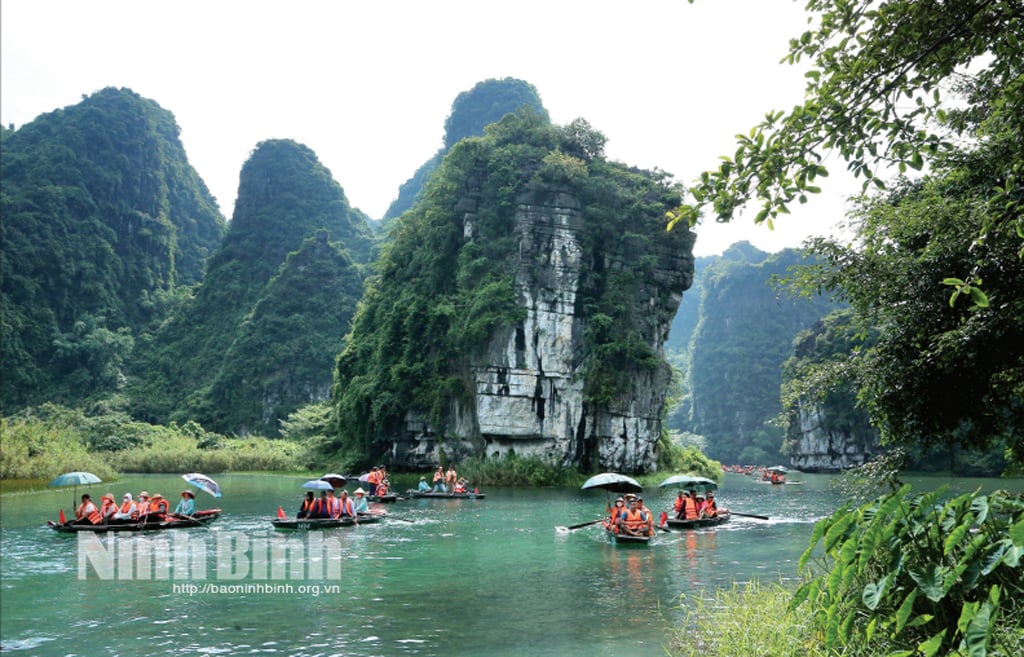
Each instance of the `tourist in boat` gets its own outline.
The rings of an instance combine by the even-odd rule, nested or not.
[[[117,513],[113,516],[113,520],[117,521],[122,520],[137,520],[138,516],[138,505],[134,502],[132,494],[130,492],[124,494],[122,504]]]
[[[679,490],[676,498],[673,504],[674,517],[678,519],[685,517],[685,498],[683,490]]]
[[[138,497],[138,513],[140,517],[146,515],[149,511],[150,501],[150,497],[148,491],[141,491]]]
[[[341,511],[341,506],[339,502],[339,498],[336,497],[333,489],[327,492],[327,506],[330,518],[338,518]]]
[[[174,511],[176,515],[192,516],[196,513],[195,500],[195,496],[190,490],[186,490],[181,493],[182,498],[177,505]]]
[[[446,473],[444,482],[446,491],[450,493],[453,492],[458,479],[457,471],[455,469],[453,465],[450,465]]]
[[[390,489],[390,484],[389,479],[385,478],[379,482],[377,486],[376,497],[382,497],[387,495]]]
[[[642,514],[645,519],[646,527],[647,536],[653,535],[654,531],[654,517],[652,512],[644,506],[643,498],[638,496],[636,501],[637,503],[636,509]]]
[[[636,499],[631,499],[628,508],[619,518],[619,533],[624,535],[635,536],[650,536],[649,531],[647,517],[637,508],[638,503]]]
[[[111,521],[118,511],[118,507],[114,499],[113,494],[108,492],[101,497],[100,515],[104,523]]]
[[[323,490],[320,497],[313,502],[312,512],[309,517],[320,519],[327,519],[331,517],[331,511],[327,496],[327,491]]]
[[[694,492],[687,490],[684,496],[683,511],[681,515],[677,515],[677,519],[696,520],[699,516]]]
[[[147,513],[149,521],[163,521],[170,509],[169,501],[158,493],[153,495],[149,502],[149,507]]]
[[[467,493],[466,486],[468,482],[465,478],[461,478],[455,483],[454,487],[453,492],[459,494],[463,494]]]
[[[380,479],[379,467],[374,466],[371,469],[366,478],[365,482],[369,489],[369,493],[372,495],[376,495],[376,489]]]
[[[339,513],[337,517],[343,518],[348,517],[355,518],[355,512],[354,505],[351,499],[349,498],[346,490],[342,490],[341,495],[338,501],[339,507],[338,505]]]
[[[76,524],[90,524],[97,525],[102,523],[102,518],[95,504],[92,502],[89,494],[83,494],[81,497],[81,502],[75,513],[76,517]]]
[[[611,507],[606,506],[606,510],[609,514],[609,518],[602,523],[606,529],[615,533],[619,533],[619,524],[621,517],[625,511],[625,503],[624,498],[619,496]]]
[[[702,507],[701,512],[702,517],[714,518],[718,515],[718,511],[714,497],[713,492],[708,491],[704,506]]]
[[[354,515],[362,513],[367,515],[370,511],[366,497],[366,492],[360,487],[354,491],[355,500],[352,502]]]
[[[313,491],[307,491],[298,511],[296,517],[300,519],[312,517],[313,507],[316,501]]]
[[[426,477],[421,475],[417,488],[417,492],[431,492],[431,487],[426,481]]]
[[[445,487],[445,474],[443,466],[439,465],[436,470],[433,477],[433,493],[442,493],[446,492]]]

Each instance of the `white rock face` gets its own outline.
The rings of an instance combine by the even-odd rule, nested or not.
[[[849,432],[832,429],[826,429],[827,425],[822,409],[816,405],[800,403],[800,435],[795,448],[791,454],[792,465],[801,471],[810,472],[833,472],[868,461],[877,449],[877,437],[873,435],[869,436],[851,436]]]
[[[406,437],[393,446],[393,462],[421,468],[440,461],[441,453],[457,459],[471,454],[536,456],[567,466],[628,472],[653,471],[670,368],[664,361],[662,347],[683,292],[691,285],[693,273],[692,234],[684,228],[657,236],[655,264],[645,275],[638,272],[631,315],[660,362],[655,367],[627,366],[620,374],[629,379],[630,395],[606,408],[590,408],[584,400],[584,380],[580,369],[586,357],[584,339],[586,320],[577,314],[577,302],[586,271],[597,257],[605,269],[639,269],[639,262],[618,244],[603,244],[600,253],[587,253],[579,235],[583,219],[577,201],[569,195],[556,193],[545,195],[525,195],[515,213],[515,232],[518,237],[516,292],[526,316],[520,323],[496,329],[483,353],[469,356],[467,365],[475,394],[469,400],[452,400],[445,420],[444,442],[437,441],[437,432],[419,413],[406,416]],[[473,236],[473,212],[465,214],[464,235]]]

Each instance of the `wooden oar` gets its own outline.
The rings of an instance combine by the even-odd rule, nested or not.
[[[607,518],[603,517],[596,520],[586,522],[573,525],[566,527],[567,530],[572,530],[592,525],[599,523],[605,520]]]
[[[770,518],[766,516],[751,514],[742,513],[730,510],[729,512],[730,514],[742,517],[746,517],[763,520],[770,520]]]

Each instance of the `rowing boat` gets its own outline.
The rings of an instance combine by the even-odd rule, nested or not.
[[[406,494],[410,497],[420,499],[482,499],[486,497],[486,494],[469,492],[465,493],[444,493],[424,492],[413,490],[409,490]]]
[[[358,523],[349,516],[337,518],[305,518],[299,519],[277,518],[271,521],[275,529],[286,531],[304,531],[330,529],[334,528],[377,523],[383,516],[379,514],[358,514]]]
[[[88,532],[95,533],[153,531],[182,528],[188,528],[208,525],[217,519],[221,513],[221,509],[208,509],[197,511],[193,516],[186,516],[170,514],[165,520],[142,520],[116,521],[95,525],[70,522],[61,524],[51,521],[47,523],[49,527],[60,533],[71,533]]]
[[[719,525],[729,520],[730,516],[729,512],[722,512],[715,516],[711,517],[703,517],[695,519],[681,519],[671,518],[667,520],[665,524],[669,528],[675,530],[682,530],[695,529]]]
[[[638,545],[645,545],[649,544],[652,537],[648,536],[635,535],[613,532],[606,529],[606,535],[612,542],[617,544]]]
[[[368,495],[366,499],[370,502],[383,503],[393,503],[399,500],[399,496],[394,493],[389,493],[382,496],[374,495]]]

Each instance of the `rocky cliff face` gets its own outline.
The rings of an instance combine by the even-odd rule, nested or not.
[[[518,245],[515,282],[518,301],[526,315],[520,322],[494,330],[485,350],[470,357],[466,366],[473,393],[470,399],[450,401],[443,444],[423,414],[407,413],[404,437],[392,446],[393,463],[419,468],[439,461],[441,450],[454,459],[471,454],[534,456],[587,470],[642,472],[655,470],[655,445],[659,437],[666,392],[671,373],[661,351],[684,291],[692,285],[694,235],[684,228],[652,235],[653,250],[636,252],[625,236],[588,248],[580,232],[586,218],[577,198],[568,193],[531,191],[520,195],[513,217]],[[632,364],[618,374],[628,379],[628,393],[600,406],[586,403],[581,366],[586,356],[585,336],[589,321],[582,315],[580,300],[588,294],[588,268],[633,275],[628,315],[657,359],[656,366]],[[475,208],[471,202],[466,205],[463,223],[466,239],[474,237]]]
[[[851,431],[828,426],[826,412],[819,406],[801,402],[799,412],[799,435],[790,453],[792,465],[801,471],[810,472],[834,472],[867,462],[877,450],[877,436],[852,435]]]

